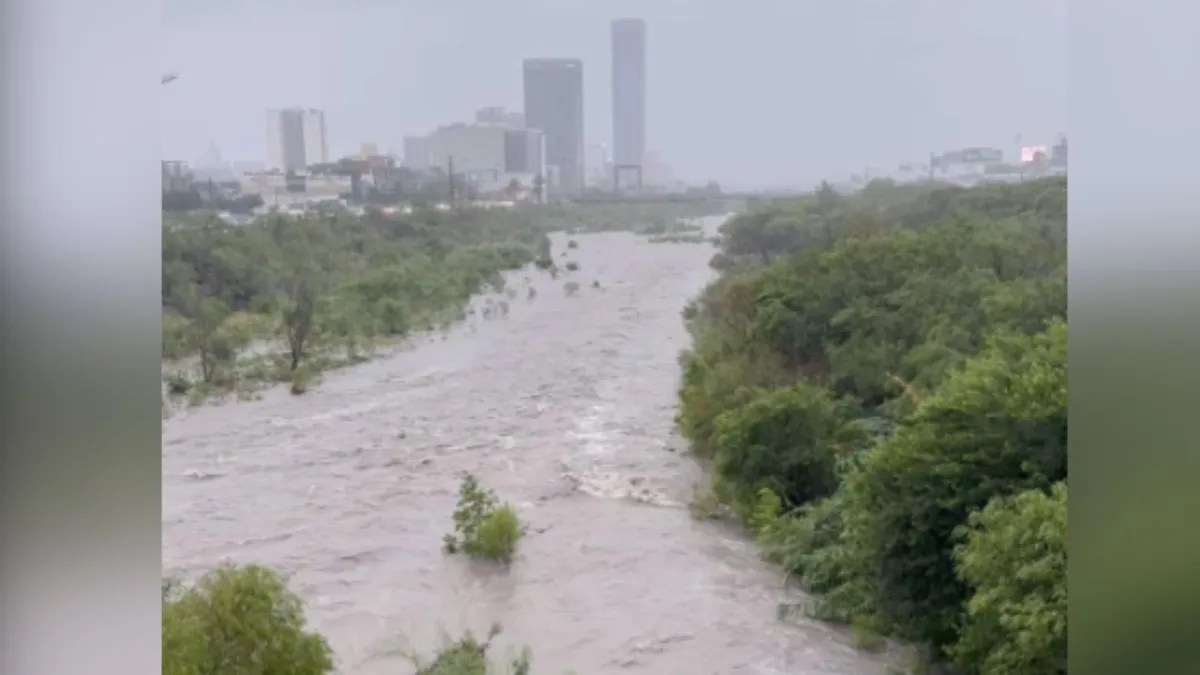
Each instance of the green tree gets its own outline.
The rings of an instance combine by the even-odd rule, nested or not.
[[[191,329],[190,346],[199,354],[202,380],[206,382],[212,382],[221,363],[226,362],[231,358],[230,346],[220,333],[221,325],[230,314],[230,309],[218,299],[209,297],[200,297],[198,293],[191,295],[192,308],[191,313],[193,317],[189,323]]]
[[[1066,326],[1059,322],[1040,335],[997,337],[983,354],[971,360],[918,408],[883,445],[866,457],[861,470],[850,475],[850,526],[873,577],[881,611],[907,634],[941,647],[954,643],[967,590],[954,569],[955,530],[993,499],[1029,489],[1044,489],[1066,477],[1067,410],[1066,405]]]
[[[835,466],[837,431],[845,422],[837,406],[824,390],[801,383],[788,388],[772,391],[761,390],[745,405],[722,414],[717,420],[715,470],[716,476],[732,485],[738,502],[752,503],[760,489],[768,488],[793,507],[831,494],[837,485]]]
[[[162,667],[164,675],[198,675],[228,673],[251,675],[315,675],[333,672],[332,653],[323,636],[306,630],[302,604],[277,573],[262,567],[250,566],[223,566],[205,575],[193,587],[184,589],[172,583],[164,583],[162,609]]]
[[[966,618],[960,639],[951,651],[959,665],[982,675],[1058,675],[1067,673],[1067,485],[1060,481],[1049,491],[1031,490],[991,501],[984,509],[971,515],[967,526],[960,531],[963,540],[955,552],[959,575],[972,591],[966,603]]]

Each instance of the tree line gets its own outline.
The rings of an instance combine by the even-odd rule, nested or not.
[[[229,224],[211,214],[165,217],[162,232],[163,355],[171,362],[191,357],[198,362],[192,372],[178,368],[169,378],[169,391],[178,394],[223,392],[260,382],[290,381],[296,394],[302,392],[318,371],[363,360],[377,340],[399,337],[460,318],[470,298],[484,289],[502,290],[504,272],[538,260],[545,269],[555,268],[549,253],[549,232],[665,229],[679,218],[704,214],[707,207],[693,205],[607,206],[601,207],[552,206],[504,210],[462,209],[446,212],[421,207],[411,214],[386,215],[375,209],[360,217],[341,209],[300,218],[274,214],[243,225]],[[252,347],[267,344],[266,354]]]
[[[197,383],[179,383],[179,390],[194,384],[229,388],[237,379],[290,380],[300,389],[313,372],[337,363],[359,361],[374,339],[404,335],[458,315],[471,296],[487,285],[499,286],[501,272],[525,264],[549,248],[545,233],[515,215],[472,211],[445,213],[430,210],[406,219],[374,214],[362,218],[346,213],[300,218],[275,215],[244,225],[230,225],[214,217],[168,219],[163,225],[163,354],[171,360],[193,355],[199,360]],[[238,359],[256,341],[282,345],[254,370]]]
[[[739,517],[756,534],[764,552],[815,598],[806,611],[875,634],[893,634],[928,647],[932,656],[968,673],[1066,673],[1066,180],[1050,179],[967,188],[874,182],[858,193],[843,196],[825,185],[805,197],[754,204],[723,227],[720,251],[711,262],[722,274],[684,312],[694,344],[684,355],[677,422],[696,454],[712,461],[708,500]]]

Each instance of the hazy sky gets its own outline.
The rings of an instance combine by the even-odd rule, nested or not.
[[[635,15],[647,21],[647,143],[681,179],[747,186],[808,185],[824,177],[842,177],[865,167],[894,168],[899,162],[926,159],[929,152],[971,145],[1001,146],[1011,158],[1018,134],[1028,143],[1052,143],[1067,123],[1066,0],[228,0],[166,0],[161,65],[181,78],[161,89],[163,156],[194,161],[215,141],[225,159],[263,159],[266,108],[296,105],[325,109],[331,151],[336,156],[353,153],[367,140],[399,152],[403,135],[425,133],[441,123],[471,120],[475,109],[491,104],[521,109],[523,57],[578,57],[584,61],[586,142],[611,144],[610,19]]]

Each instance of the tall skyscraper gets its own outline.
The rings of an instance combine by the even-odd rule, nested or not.
[[[541,129],[545,138],[546,163],[556,169],[550,173],[558,175],[558,185],[552,187],[561,194],[578,195],[583,191],[584,182],[583,63],[578,59],[556,58],[540,58],[524,60],[524,109],[527,128]]]
[[[299,109],[268,110],[267,121],[267,168],[285,172],[303,172],[307,165],[305,150],[305,112]]]
[[[612,44],[613,159],[615,165],[622,166],[643,166],[645,159],[645,24],[641,18],[614,19],[611,26]]]
[[[307,165],[324,164],[329,162],[325,117],[324,111],[316,109],[306,109],[303,117],[305,156]]]

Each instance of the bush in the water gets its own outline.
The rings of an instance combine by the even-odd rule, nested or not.
[[[564,286],[564,290],[567,295],[575,295],[579,290],[579,284],[573,281],[569,281]]]
[[[426,665],[422,664],[419,658],[413,657],[412,660],[417,669],[416,675],[486,675],[500,672],[490,666],[487,656],[492,641],[501,629],[497,623],[491,630],[486,641],[480,642],[469,632],[459,639],[440,650],[434,661]],[[529,650],[525,649],[516,658],[512,659],[505,672],[511,675],[530,675],[531,657]]]
[[[578,243],[574,240],[569,240],[567,245],[569,249],[574,249],[578,248]]]
[[[508,504],[501,505],[493,492],[482,487],[473,475],[468,474],[460,485],[458,505],[453,515],[455,530],[443,538],[444,550],[449,553],[464,552],[471,556],[506,563],[510,562],[522,533],[519,519],[514,509]]]
[[[578,271],[579,267],[578,263],[574,261],[568,261],[565,266],[568,271]]]
[[[290,390],[292,394],[296,395],[305,394],[313,384],[315,377],[312,371],[306,367],[301,366],[292,372]]]
[[[333,672],[332,651],[322,635],[306,630],[302,601],[288,590],[284,581],[278,574],[263,566],[222,566],[204,576],[193,587],[185,589],[173,582],[164,582],[162,598],[162,674],[167,675],[192,675],[198,673],[237,673],[315,675]]]

